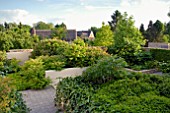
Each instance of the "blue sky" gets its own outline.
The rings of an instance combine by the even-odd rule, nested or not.
[[[11,22],[15,22],[17,23],[21,21],[22,23],[32,25],[38,21],[51,22],[55,24],[63,22],[67,25],[68,29],[86,30],[90,28],[92,26],[101,27],[103,21],[106,23],[111,20],[111,16],[114,12],[116,10],[120,10],[118,11],[124,12],[126,11],[129,15],[133,15],[135,22],[135,26],[139,27],[141,23],[144,23],[146,27],[150,19],[151,20],[155,21],[158,19],[162,21],[163,22],[167,22],[170,20],[167,16],[167,14],[169,10],[170,4],[170,0],[0,0],[1,7],[0,8],[0,23],[3,23],[4,21]]]

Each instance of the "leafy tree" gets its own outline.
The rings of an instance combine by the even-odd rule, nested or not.
[[[132,56],[141,49],[141,46],[145,44],[145,41],[142,35],[138,29],[134,26],[134,22],[132,18],[133,17],[128,17],[127,13],[123,13],[125,14],[119,19],[115,30],[113,40],[114,38],[114,45],[110,47],[110,52],[112,53],[116,53],[121,56],[125,58],[131,56]]]
[[[46,23],[41,21],[37,23],[34,25],[35,30],[36,29],[45,30],[46,29],[50,29],[54,28],[52,23]]]
[[[12,37],[10,34],[6,34],[6,32],[0,32],[0,50],[4,51],[5,50],[6,51],[10,49],[12,46],[13,48]]]
[[[152,21],[149,22],[148,28],[146,32],[146,38],[151,42],[163,42],[163,37],[164,29],[164,25],[161,21],[157,20],[153,25]]]
[[[113,12],[113,15],[111,15],[112,21],[110,21],[108,22],[111,27],[111,29],[113,32],[116,28],[118,22],[122,17],[122,15],[117,9],[114,14]]]
[[[18,23],[20,24],[18,25],[14,23],[5,23],[4,26],[4,30],[0,32],[0,50],[3,50],[8,51],[10,49],[19,49],[32,48],[32,47],[35,43],[39,41],[37,36],[31,36],[30,31],[30,26],[26,25],[22,25],[22,23]]]
[[[95,38],[96,36],[97,31],[98,33],[99,28],[95,27],[91,27],[90,30],[91,32],[92,30]]]
[[[102,26],[98,31],[95,38],[94,43],[95,46],[109,46],[113,44],[113,32],[111,30],[109,25],[104,25],[106,24],[102,23]]]
[[[52,30],[52,36],[53,38],[62,39],[66,37],[67,28],[65,24],[63,22],[62,24],[58,24],[54,26],[56,27],[53,29]]]

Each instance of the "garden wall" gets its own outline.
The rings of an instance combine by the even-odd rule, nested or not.
[[[83,71],[84,71],[88,68],[86,67],[82,68],[68,68],[60,71],[50,70],[45,71],[45,76],[50,78],[52,80],[52,84],[51,84],[55,89],[57,84],[62,78],[70,77],[74,77],[80,75],[82,75]]]
[[[32,54],[30,53],[34,50],[32,49],[20,49],[16,50],[11,50],[8,52],[7,53],[7,59],[10,59],[15,58],[19,60],[20,60],[20,62],[21,66],[24,62],[28,60],[30,55]]]
[[[148,45],[149,48],[163,48],[170,49],[170,43],[159,43],[149,42]]]

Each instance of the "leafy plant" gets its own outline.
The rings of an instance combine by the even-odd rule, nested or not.
[[[63,53],[68,46],[69,46],[68,42],[57,39],[44,39],[46,40],[42,40],[38,43],[36,45],[33,50],[31,57],[34,58],[37,56],[46,55],[50,56],[55,55],[63,55]]]
[[[3,113],[28,113],[30,111],[25,104],[25,103],[22,98],[22,94],[15,90],[14,86],[13,88],[11,81],[12,83],[11,79],[4,77],[5,78],[0,77],[0,112]]]
[[[66,60],[64,56],[58,55],[54,55],[56,56],[41,56],[36,59],[38,59],[42,60],[45,70],[61,70],[66,64]]]
[[[166,61],[165,63],[164,61],[162,62],[157,63],[159,64],[158,68],[164,73],[170,73],[170,61]]]
[[[17,88],[18,90],[33,89],[41,89],[45,87],[50,83],[50,79],[49,78],[45,78],[45,72],[44,68],[43,63],[41,60],[37,59],[30,59],[28,62],[27,60],[23,66],[22,65],[21,71],[17,72],[19,73],[13,73],[15,74],[7,75],[13,80],[14,84]]]
[[[78,113],[82,112],[91,113],[107,113],[121,112],[125,113],[129,112],[133,113],[140,112],[156,112],[154,111],[168,113],[170,109],[170,101],[169,97],[170,93],[170,84],[169,86],[170,79],[170,75],[163,75],[161,76],[157,75],[153,75],[138,73],[134,73],[126,71],[123,68],[126,64],[123,59],[116,56],[113,57],[108,57],[101,60],[95,65],[90,67],[80,76],[73,78],[66,78],[61,81],[58,85],[56,89],[56,98],[55,100],[57,105],[67,113]]]

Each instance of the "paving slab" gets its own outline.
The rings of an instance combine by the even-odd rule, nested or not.
[[[54,102],[55,94],[55,89],[52,87],[50,86],[46,88],[41,90],[29,90],[21,91],[22,95],[23,93],[23,97],[24,101],[26,101],[27,108],[28,106],[31,110],[30,113],[56,113],[57,109],[55,106]]]

